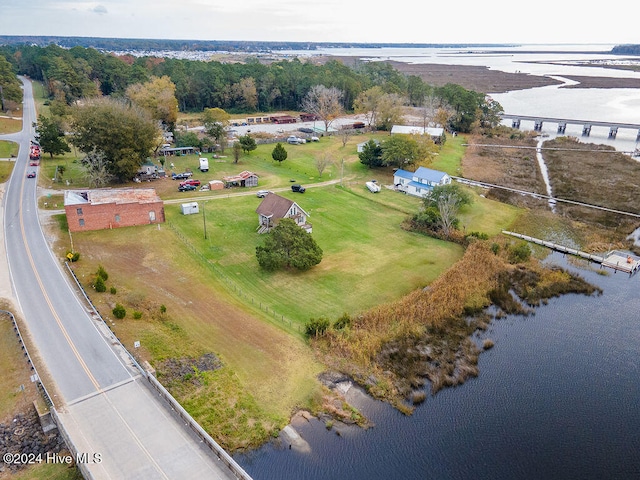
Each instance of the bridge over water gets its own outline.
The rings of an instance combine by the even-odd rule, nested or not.
[[[522,121],[532,121],[534,124],[534,131],[541,131],[544,123],[553,123],[557,124],[557,132],[564,135],[567,125],[578,125],[582,126],[582,136],[590,136],[592,126],[605,127],[609,127],[609,138],[615,139],[619,129],[632,129],[637,131],[636,141],[640,141],[640,124],[613,122],[589,120],[572,119],[547,117],[543,116],[533,116],[514,114],[509,114],[505,113],[501,115],[502,119],[508,119],[512,120],[512,127],[519,129]]]

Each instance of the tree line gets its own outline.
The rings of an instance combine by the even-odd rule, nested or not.
[[[300,110],[304,98],[313,87],[320,85],[341,91],[340,101],[344,111],[351,112],[367,106],[357,99],[367,92],[373,92],[396,104],[431,108],[435,105],[446,105],[451,112],[446,127],[461,132],[469,132],[489,108],[484,93],[470,91],[454,84],[437,87],[429,85],[418,76],[404,75],[385,62],[359,62],[351,68],[334,59],[320,65],[296,58],[264,63],[254,56],[248,56],[242,63],[232,63],[152,57],[117,56],[94,49],[77,46],[68,49],[52,44],[45,47],[30,45],[0,45],[0,55],[11,65],[14,72],[42,82],[54,106],[73,105],[77,100],[101,96],[123,97],[132,85],[146,83],[155,78],[167,77],[175,86],[175,96],[179,110],[185,112],[200,112],[208,108],[219,108],[231,113],[245,113]],[[385,118],[379,118],[377,126],[386,127]]]

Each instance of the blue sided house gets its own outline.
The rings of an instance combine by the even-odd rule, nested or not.
[[[451,178],[447,173],[423,167],[419,167],[415,172],[411,172],[399,169],[394,173],[394,183],[396,190],[413,196],[424,197],[430,192],[433,187],[440,185],[451,184]]]

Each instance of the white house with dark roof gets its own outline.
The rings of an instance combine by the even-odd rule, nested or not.
[[[415,172],[411,172],[400,169],[396,170],[394,174],[394,183],[396,190],[415,196],[424,197],[430,192],[433,187],[449,184],[451,183],[451,178],[447,173],[423,167],[419,167]]]
[[[312,233],[312,225],[307,222],[309,214],[300,207],[296,202],[280,196],[274,193],[269,193],[264,198],[256,210],[259,218],[259,233],[266,233],[272,228],[277,225],[278,221],[283,218],[290,218],[294,220],[296,224],[309,233]]]

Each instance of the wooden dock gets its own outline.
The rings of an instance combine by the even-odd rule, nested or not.
[[[622,271],[631,275],[635,274],[640,268],[640,258],[627,253],[616,251],[611,251],[602,256],[585,252],[548,241],[525,235],[513,232],[506,231],[502,231],[503,234],[511,236],[552,249],[556,251],[580,257],[613,269],[617,271]]]

